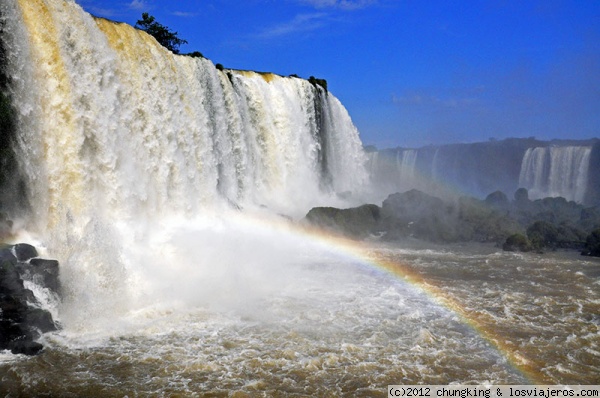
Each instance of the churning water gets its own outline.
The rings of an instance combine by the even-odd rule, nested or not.
[[[357,248],[289,231],[286,226],[265,226],[243,221],[207,230],[182,228],[161,244],[171,262],[148,259],[151,263],[136,285],[146,284],[145,297],[131,297],[116,310],[108,297],[104,314],[81,303],[61,331],[45,336],[46,352],[35,358],[2,356],[2,391],[29,396],[45,393],[56,396],[384,396],[387,384],[427,384],[466,383],[522,384],[533,383],[596,384],[600,373],[600,262],[583,260],[569,253],[525,254],[504,253],[490,246],[455,246],[443,248],[401,248],[376,245]],[[221,246],[232,240],[238,242],[236,255]]]
[[[314,205],[349,205],[345,197],[361,203],[367,181],[365,157],[358,133],[345,109],[334,95],[299,78],[230,70],[218,71],[209,60],[171,55],[147,35],[128,26],[90,17],[72,0],[3,0],[0,7],[6,73],[17,126],[15,148],[31,207],[19,222],[32,239],[27,239],[61,262],[62,302],[46,302],[63,327],[59,332],[44,335],[45,352],[33,358],[0,353],[0,393],[12,396],[384,396],[387,383],[467,383],[524,384],[530,382],[598,384],[600,357],[598,263],[560,254],[522,255],[502,253],[490,247],[415,248],[409,249],[337,241],[303,230],[288,220],[302,216]]]

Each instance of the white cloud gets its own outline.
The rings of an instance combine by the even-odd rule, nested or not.
[[[149,9],[150,5],[144,0],[133,0],[129,3],[128,3],[127,7],[131,9],[141,11],[145,11]]]
[[[107,7],[103,7],[102,1],[101,3],[88,0],[79,0],[78,2],[81,7],[86,11],[95,16],[100,17],[109,18],[113,18],[121,14],[118,10],[113,8]]]
[[[189,17],[194,17],[200,15],[197,13],[191,12],[175,11],[171,14],[180,17],[188,18]]]
[[[327,15],[326,13],[315,13],[313,14],[300,14],[290,21],[273,26],[264,30],[257,35],[259,38],[266,39],[284,36],[302,32],[312,31],[320,28],[326,25]]]
[[[416,92],[401,96],[394,94],[391,95],[391,99],[392,103],[401,106],[415,106],[434,107],[449,109],[462,109],[474,106],[480,105],[480,101],[477,97],[457,96],[445,96]]]
[[[364,8],[368,7],[377,3],[377,0],[301,0],[302,3],[308,4],[313,6],[317,8],[335,8],[347,10],[351,10]]]
[[[117,16],[121,13],[113,9],[90,6],[91,7],[86,7],[86,11],[89,11],[92,15],[100,17],[108,18],[112,18]]]

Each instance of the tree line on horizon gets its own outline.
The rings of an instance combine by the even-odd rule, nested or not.
[[[180,54],[179,47],[184,44],[188,44],[188,41],[179,37],[177,32],[158,22],[155,17],[146,12],[142,13],[142,19],[138,20],[134,26],[134,28],[144,31],[154,37],[158,42],[161,45],[170,51],[175,54]],[[315,78],[314,76],[310,76],[308,80],[313,86],[320,86],[328,93],[327,81],[325,79]],[[183,55],[204,58],[203,54],[197,50]],[[217,63],[216,68],[222,71],[224,68],[222,64]],[[297,75],[293,74],[289,77],[300,77]]]

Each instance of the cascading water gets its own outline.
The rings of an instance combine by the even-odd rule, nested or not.
[[[598,291],[588,279],[586,266],[565,260],[558,265],[490,249],[459,255],[447,250],[363,247],[295,229],[280,215],[301,216],[313,205],[343,204],[336,193],[350,191],[356,196],[366,184],[365,157],[358,134],[345,109],[334,96],[302,79],[234,70],[218,71],[209,60],[171,55],[146,34],[125,25],[91,17],[71,0],[2,0],[0,10],[12,104],[16,110],[17,144],[21,172],[27,182],[30,212],[21,223],[35,244],[60,261],[62,300],[54,313],[64,326],[60,332],[44,335],[45,353],[26,359],[0,351],[0,395],[37,396],[235,396],[385,396],[388,383],[473,383],[524,384],[532,380],[589,384],[597,374],[597,333],[586,315],[597,313]],[[428,278],[434,283],[426,284],[436,299],[387,272],[393,272],[409,281]],[[399,163],[414,171],[417,155],[406,151]],[[570,343],[555,355],[557,338]],[[555,287],[558,279],[565,279],[566,293]],[[533,306],[529,305],[532,283],[536,286]]]
[[[408,187],[412,186],[415,175],[415,170],[418,152],[413,149],[407,149],[397,153],[397,165],[400,176],[401,182],[403,183]]]
[[[587,205],[593,205],[596,189],[592,172],[594,159],[594,140],[574,142],[535,142],[528,139],[509,139],[501,141],[494,141],[466,144],[455,144],[408,149],[395,149],[369,153],[371,177],[381,190],[390,193],[406,191],[411,188],[419,189],[437,195],[444,195],[444,187],[449,188],[448,193],[457,192],[483,199],[493,192],[499,190],[510,196],[520,187],[528,188],[531,199],[560,196]]]
[[[79,215],[97,214],[99,210],[118,219],[129,216],[146,218],[170,212],[196,214],[204,207],[225,200],[240,206],[265,205],[283,212],[295,212],[323,195],[320,183],[323,172],[332,175],[329,192],[356,191],[365,181],[364,158],[357,132],[338,100],[304,80],[250,72],[218,71],[209,60],[172,55],[147,35],[128,26],[90,17],[72,1],[22,2],[5,4],[4,14],[14,54],[10,59],[19,62],[8,66],[13,76],[24,84],[14,90],[16,108],[30,110],[19,118],[22,147],[37,217],[52,224],[66,211]],[[316,112],[324,113],[324,123],[317,124]],[[328,142],[326,153],[320,154],[323,140]],[[327,170],[321,170],[320,159],[326,159]],[[323,109],[315,109],[315,104],[322,104]]]
[[[584,201],[588,184],[588,176],[590,157],[593,147],[585,146],[567,146],[563,147],[537,147],[528,149],[523,158],[519,180],[519,185],[529,190],[530,197],[534,199],[546,197],[562,196],[568,200],[572,200],[580,203]]]
[[[340,102],[330,93],[302,79],[247,71],[217,70],[210,60],[171,54],[148,35],[127,25],[92,17],[70,0],[9,0],[1,4],[3,40],[6,44],[12,103],[17,111],[18,156],[28,185],[31,213],[24,225],[62,261],[62,278],[68,281],[66,304],[85,301],[92,312],[110,304],[114,309],[130,299],[125,281],[131,285],[142,267],[139,251],[131,249],[153,239],[151,231],[163,230],[178,220],[202,219],[238,209],[300,218],[314,205],[327,203],[342,204],[335,192],[360,192],[367,180],[366,159],[358,133]]]

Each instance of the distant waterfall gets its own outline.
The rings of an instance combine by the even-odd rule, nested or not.
[[[413,184],[415,176],[415,171],[418,152],[414,149],[406,149],[397,152],[397,166],[400,178],[400,182],[408,187],[409,187]]]
[[[592,147],[588,146],[567,146],[565,147],[543,147],[529,148],[523,158],[519,180],[519,185],[529,190],[530,197],[534,199],[546,197],[562,196],[569,200],[584,202],[588,181],[589,164]]]
[[[366,159],[358,133],[345,109],[333,95],[303,79],[235,70],[219,71],[210,60],[170,54],[149,35],[128,25],[91,17],[71,0],[3,0],[0,10],[4,27],[3,39],[8,50],[8,74],[11,78],[11,97],[18,114],[21,167],[27,177],[35,218],[52,227],[63,217],[85,220],[99,216],[115,220],[152,218],[169,214],[195,215],[214,205],[230,203],[240,206],[265,206],[276,211],[293,213],[304,210],[334,192],[359,190],[367,179]]]

